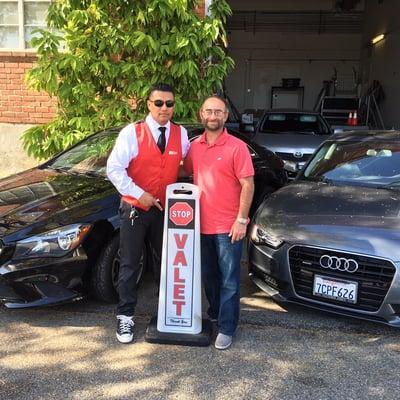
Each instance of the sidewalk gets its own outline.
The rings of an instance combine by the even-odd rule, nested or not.
[[[2,178],[38,165],[38,162],[31,157],[29,157],[23,149],[20,137],[25,130],[33,125],[14,124],[0,123],[0,178]]]
[[[144,341],[144,331],[157,303],[153,287],[147,283],[142,290],[136,321],[136,342],[128,345],[119,344],[115,338],[115,326],[114,307],[90,301],[53,308],[30,310],[8,310],[0,307],[0,399],[81,399],[288,399],[398,399],[400,359],[399,332],[384,326],[331,316],[297,307],[283,308],[270,301],[263,293],[257,291],[244,276],[241,321],[232,349],[218,352],[213,346],[202,348],[149,344]]]

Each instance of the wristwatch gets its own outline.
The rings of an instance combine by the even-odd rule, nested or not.
[[[246,218],[240,218],[240,217],[236,219],[237,222],[243,225],[247,225],[248,221],[248,219]]]

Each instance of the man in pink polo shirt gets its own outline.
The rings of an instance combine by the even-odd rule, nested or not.
[[[204,133],[192,143],[184,165],[187,172],[193,174],[195,184],[199,186],[200,192],[202,272],[202,277],[209,306],[208,314],[211,320],[217,321],[218,333],[215,344],[216,349],[226,349],[231,345],[233,336],[238,324],[240,305],[240,263],[244,238],[248,221],[248,215],[254,192],[254,171],[249,151],[246,144],[239,139],[227,133],[224,124],[228,117],[228,108],[224,100],[216,96],[211,96],[204,101],[200,111],[201,119],[205,129]]]

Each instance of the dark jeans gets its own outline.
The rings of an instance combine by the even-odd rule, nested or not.
[[[137,300],[137,286],[136,284],[139,272],[141,254],[146,242],[148,241],[152,250],[152,254],[148,254],[147,262],[152,262],[154,274],[158,285],[160,276],[164,212],[162,212],[155,207],[151,207],[149,211],[145,211],[134,207],[121,200],[120,213],[120,218],[121,222],[120,231],[120,265],[118,281],[118,287],[119,301],[116,314],[121,315],[133,316]],[[131,210],[136,210],[136,214],[131,218]]]
[[[228,335],[233,335],[237,327],[238,323],[240,307],[240,263],[242,251],[243,241],[236,242],[232,245],[231,238],[226,234],[214,234],[216,235],[201,234],[201,242],[202,278],[207,298],[210,306],[208,311],[209,317],[218,319],[218,332]]]

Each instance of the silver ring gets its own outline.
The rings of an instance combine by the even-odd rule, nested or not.
[[[342,271],[346,271],[352,273],[356,272],[358,268],[358,263],[353,259],[348,259],[341,257],[331,256],[324,254],[326,255],[321,256],[320,260],[320,264],[323,268]]]

